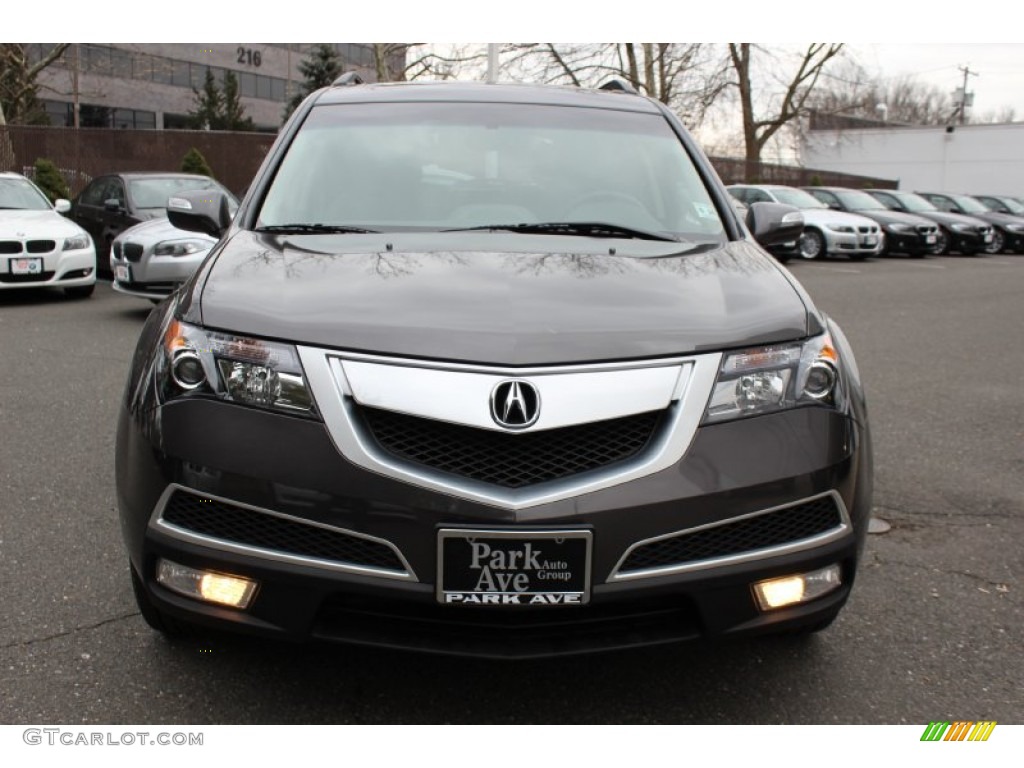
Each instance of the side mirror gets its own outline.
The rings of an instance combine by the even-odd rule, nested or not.
[[[230,225],[232,218],[228,205],[228,197],[222,192],[217,190],[184,191],[168,199],[167,208],[168,219],[172,225],[183,230],[199,232],[219,239]]]
[[[775,203],[752,203],[747,213],[746,222],[755,240],[764,247],[774,246],[799,239],[804,229],[804,216],[799,210],[791,206]]]
[[[111,198],[104,201],[103,205],[104,209],[108,212],[116,213],[122,211],[123,207],[120,201],[116,199]]]
[[[54,208],[57,213],[62,214],[68,213],[71,209],[71,203],[66,199],[57,199],[54,204]]]

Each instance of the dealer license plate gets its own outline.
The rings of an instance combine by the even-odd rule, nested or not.
[[[127,283],[131,283],[131,278],[130,267],[126,265],[115,265],[115,278],[118,282]]]
[[[984,235],[983,239],[985,243],[990,243],[992,240],[992,236],[991,234],[988,234]]]
[[[936,235],[927,235],[925,238],[926,243],[929,244],[934,244],[937,240],[937,239]]]
[[[590,598],[591,532],[583,530],[559,531],[527,531],[444,529],[439,531],[438,550],[437,598],[439,602],[453,605],[540,606],[585,604]]]
[[[37,275],[43,273],[43,259],[40,257],[32,258],[16,258],[10,259],[9,264],[10,273],[14,275]]]

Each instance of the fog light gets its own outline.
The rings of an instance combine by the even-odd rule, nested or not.
[[[257,582],[237,576],[193,569],[161,558],[157,570],[157,581],[167,588],[190,597],[213,603],[244,609],[249,605],[257,587]]]
[[[824,595],[838,588],[842,584],[839,565],[832,565],[816,571],[758,582],[752,586],[761,610],[766,611],[809,601]]]

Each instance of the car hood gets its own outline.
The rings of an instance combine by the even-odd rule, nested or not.
[[[941,211],[926,211],[924,212],[915,212],[911,215],[920,216],[948,227],[954,224],[962,224],[972,226],[988,226],[988,223],[975,217],[960,214]]]
[[[170,239],[193,239],[206,241],[212,246],[217,240],[205,234],[183,230],[172,225],[167,218],[155,218],[130,227],[120,234],[117,239],[124,240],[145,244]]]
[[[1004,227],[1007,225],[1020,225],[1024,224],[1024,217],[1023,217],[993,211],[989,212],[969,215],[992,224]]]
[[[818,209],[811,208],[802,210],[806,225],[828,226],[826,225],[869,226],[876,223],[862,215],[828,209]]]
[[[52,210],[0,210],[0,238],[17,238],[22,239],[70,237],[85,232],[78,225]]]
[[[931,226],[934,222],[917,215],[883,209],[873,209],[869,211],[863,211],[858,214],[864,216],[882,224],[904,224],[912,226],[923,225]]]
[[[682,252],[678,244],[494,234],[441,238],[425,250],[427,236],[375,235],[279,237],[239,231],[206,263],[196,284],[202,286],[198,309],[191,295],[184,296],[185,319],[216,329],[362,352],[516,366],[664,356],[791,340],[807,336],[808,309],[790,277],[756,246],[743,242]],[[622,251],[658,253],[653,256],[610,255],[608,243],[617,243]],[[582,243],[570,250],[548,250],[563,244]]]

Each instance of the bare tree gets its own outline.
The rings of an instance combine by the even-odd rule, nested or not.
[[[593,44],[515,43],[503,46],[503,73],[515,79],[552,84],[565,84],[583,87],[596,87],[613,77],[625,80],[639,92],[656,99],[670,107],[688,124],[695,125],[702,121],[708,109],[726,86],[723,67],[717,63],[712,46],[699,43],[615,43]]]
[[[869,75],[863,67],[851,60],[823,80],[812,100],[814,110],[821,115],[839,115],[874,121],[882,121],[913,125],[942,125],[952,119],[955,109],[949,94],[936,87],[922,83],[911,76],[906,75],[890,78]]]
[[[419,43],[373,43],[372,47],[374,55],[374,65],[378,82],[388,82],[424,79],[456,79],[465,69],[479,66],[487,56],[483,46],[475,45],[452,46],[443,48],[429,44]]]
[[[770,58],[769,51],[747,43],[728,43],[728,63],[734,78],[730,83],[738,92],[741,109],[748,180],[755,180],[763,148],[780,130],[807,113],[809,100],[826,66],[837,57],[844,44],[812,43],[798,56],[795,68],[784,67],[781,62],[770,68],[756,66],[754,60],[755,51],[764,59]]]
[[[37,81],[37,75],[61,57],[70,44],[56,44],[36,61],[31,60],[28,43],[2,43],[0,47],[0,126],[28,122],[38,115],[37,95],[39,87]]]

